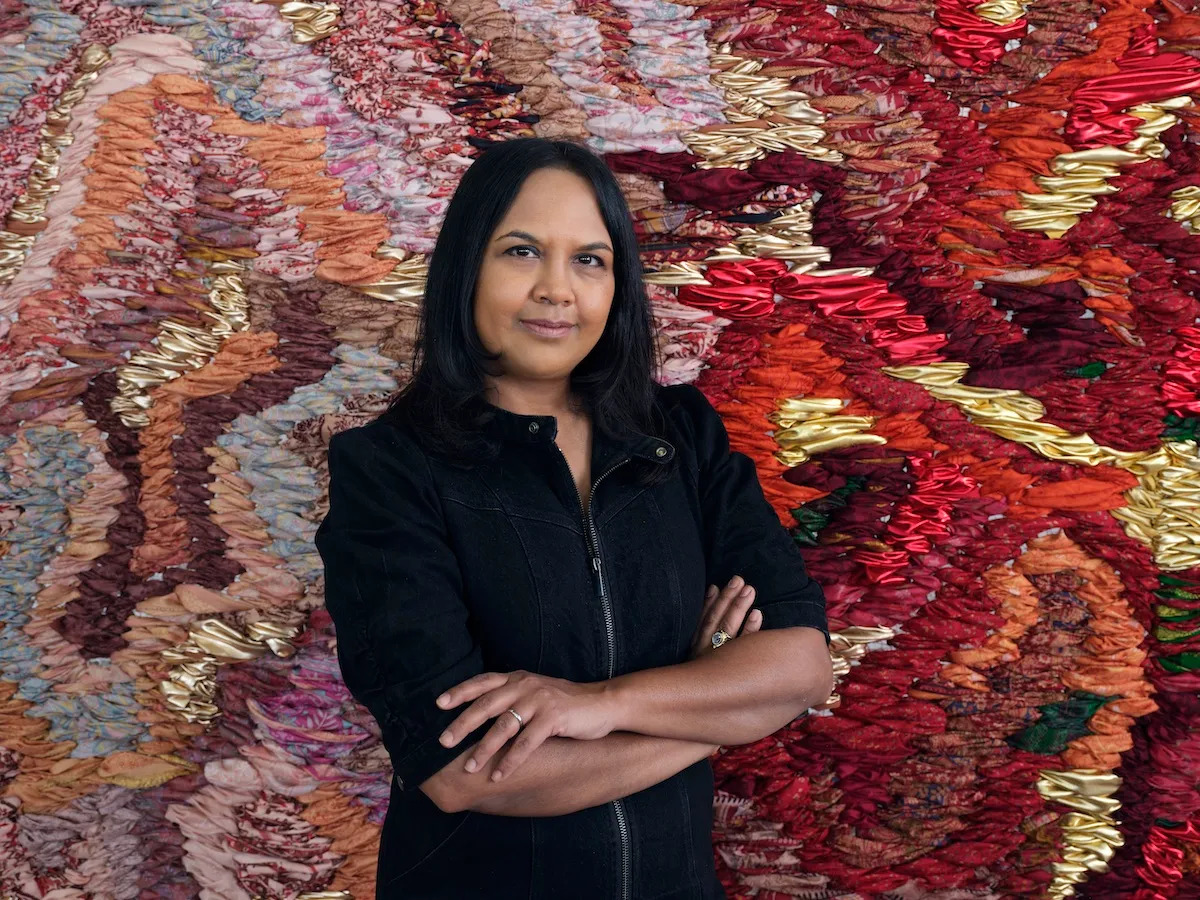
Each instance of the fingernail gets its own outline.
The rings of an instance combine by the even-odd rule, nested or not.
[[[470,772],[474,772],[477,768],[477,764],[474,759],[470,759],[465,765],[466,771]]]
[[[445,706],[449,701],[449,695],[443,694],[437,698],[436,702],[438,706]]]
[[[741,591],[741,596],[746,597],[751,596],[754,592],[754,588],[750,586],[745,586]]]
[[[499,770],[495,770],[490,778],[494,781],[499,781],[503,776],[502,772]]]
[[[445,746],[449,746],[452,740],[452,734],[449,732],[444,732],[440,737],[440,742]]]

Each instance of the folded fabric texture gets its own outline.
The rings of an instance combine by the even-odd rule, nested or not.
[[[338,0],[337,4],[236,0],[0,0],[0,594],[0,896],[321,900],[371,896],[392,768],[375,722],[343,686],[313,536],[326,508],[328,439],[379,414],[409,376],[425,259],[460,175],[489,142],[530,135],[580,141],[604,156],[627,197],[641,250],[662,384],[696,383],[723,416],[732,449],[753,459],[766,497],[825,591],[837,685],[829,701],[765,739],[714,753],[713,846],[730,898],[1199,898],[1200,870],[1200,172],[1195,97],[1200,90],[1200,17],[1182,4],[933,0]]]

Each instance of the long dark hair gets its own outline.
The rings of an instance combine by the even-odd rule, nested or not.
[[[617,438],[633,432],[660,435],[664,427],[654,405],[656,387],[652,375],[657,361],[653,330],[630,213],[619,186],[606,164],[585,148],[569,141],[521,138],[491,144],[464,174],[449,205],[429,265],[413,360],[413,376],[382,417],[408,420],[428,449],[464,464],[494,455],[500,448],[481,431],[491,412],[483,400],[487,365],[499,358],[485,349],[474,325],[474,296],[486,245],[527,178],[539,169],[558,168],[573,172],[591,185],[614,249],[615,294],[605,329],[596,346],[570,374],[571,391],[582,399],[593,420],[593,427]]]

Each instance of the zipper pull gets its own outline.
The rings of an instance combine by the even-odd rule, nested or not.
[[[602,562],[600,557],[598,556],[592,558],[592,567],[597,579],[597,585],[601,599],[603,600],[607,598],[607,593],[604,582],[602,572]]]

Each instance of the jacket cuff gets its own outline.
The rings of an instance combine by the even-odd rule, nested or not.
[[[408,743],[411,748],[402,758],[390,753],[395,776],[400,788],[407,791],[417,790],[423,782],[449,764],[467,749],[480,741],[496,720],[489,719],[452,747],[444,747],[439,740],[440,736],[470,704],[464,704],[451,710],[441,711],[428,738],[413,746],[411,739],[397,744]],[[384,734],[384,746],[396,746]]]
[[[831,640],[825,608],[822,604],[805,601],[780,601],[767,604],[760,608],[764,619],[759,630],[764,630],[798,626],[805,626],[820,630],[825,637],[826,645],[830,646]]]

